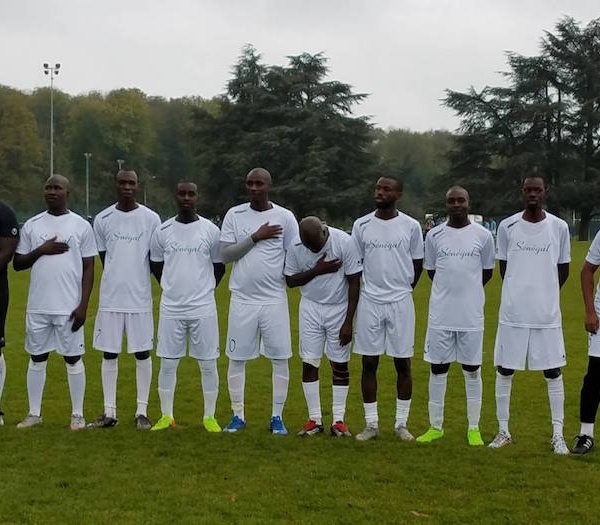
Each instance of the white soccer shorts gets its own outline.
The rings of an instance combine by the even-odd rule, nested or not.
[[[174,359],[185,357],[189,339],[189,355],[195,359],[206,360],[218,359],[219,355],[219,332],[216,308],[213,307],[214,312],[210,315],[194,319],[177,319],[165,318],[161,313],[159,320],[157,339],[157,356]]]
[[[324,350],[328,359],[334,362],[344,363],[350,361],[350,344],[341,347],[339,340],[339,332],[345,318],[347,310],[347,304],[321,304],[302,297],[299,309],[299,351],[301,359],[319,359],[323,356]]]
[[[143,313],[133,313],[98,311],[95,322],[93,347],[101,351],[116,354],[121,353],[123,344],[123,335],[126,334],[127,340],[127,354],[153,350],[154,344],[154,329],[153,316],[151,312]]]
[[[270,359],[289,359],[292,355],[289,314],[287,303],[263,305],[247,304],[232,300],[229,309],[226,355],[231,359],[238,360],[248,360],[255,359],[261,354]]]
[[[496,338],[494,354],[494,364],[507,369],[518,370],[525,370],[527,365],[528,370],[544,370],[562,367],[566,365],[566,356],[562,328],[546,328],[540,329],[515,327],[499,324]]]
[[[436,329],[428,327],[426,337],[423,357],[425,361],[434,364],[443,364],[455,362],[466,365],[481,365],[482,361],[483,330],[473,331],[455,331]]]
[[[386,354],[393,357],[402,358],[411,358],[414,354],[415,311],[412,294],[408,294],[405,298],[397,302],[380,304],[372,301],[361,295],[358,303],[356,319],[353,351],[358,354],[372,356]]]
[[[55,350],[60,356],[74,356],[83,355],[85,351],[84,336],[84,330],[83,326],[75,332],[72,331],[72,322],[67,315],[59,315],[27,313],[26,318],[26,331],[25,348],[28,353],[32,355],[38,355],[47,353]]]

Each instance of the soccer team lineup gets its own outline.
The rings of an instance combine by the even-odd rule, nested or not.
[[[550,413],[549,453],[585,455],[594,448],[594,423],[600,399],[599,293],[594,294],[594,275],[600,263],[600,234],[593,240],[581,269],[581,286],[588,343],[588,369],[582,380],[579,432],[570,448],[564,437],[564,387],[561,369],[567,364],[559,292],[569,276],[570,240],[568,223],[544,209],[548,192],[544,177],[536,172],[522,179],[522,209],[499,223],[496,233],[469,219],[470,196],[466,188],[454,186],[445,191],[446,220],[423,233],[419,221],[397,210],[403,191],[401,180],[386,176],[374,181],[374,211],[355,220],[350,234],[329,225],[314,215],[298,221],[293,212],[268,199],[273,182],[267,169],[253,168],[244,179],[249,200],[228,210],[220,228],[197,211],[198,189],[194,182],[180,182],[173,188],[178,214],[162,223],[158,214],[137,201],[138,179],[134,170],[122,168],[115,176],[116,202],[94,216],[93,225],[68,208],[69,180],[60,174],[51,176],[42,188],[47,209],[19,226],[11,208],[0,202],[0,403],[6,376],[5,352],[12,342],[5,339],[6,315],[10,311],[8,265],[18,272],[30,270],[25,323],[25,351],[30,355],[25,382],[30,410],[16,426],[24,430],[42,424],[42,401],[50,352],[55,352],[64,359],[72,407],[70,430],[111,428],[117,425],[118,356],[126,351],[135,361],[137,404],[134,423],[139,430],[164,431],[175,427],[174,402],[179,362],[186,354],[198,362],[203,398],[203,428],[209,432],[242,433],[246,427],[245,403],[246,363],[263,355],[272,364],[272,414],[268,428],[273,435],[288,435],[283,416],[290,379],[288,360],[293,356],[287,288],[299,288],[298,349],[302,364],[302,387],[309,417],[297,434],[308,438],[327,431],[335,438],[353,437],[345,422],[352,353],[362,364],[361,387],[365,425],[354,437],[363,442],[379,437],[377,373],[381,355],[390,356],[396,373],[396,407],[394,432],[397,439],[425,444],[444,438],[444,404],[451,363],[457,362],[463,373],[466,404],[465,442],[470,446],[507,447],[514,442],[508,426],[514,371],[539,371],[546,381]],[[479,426],[481,408],[485,286],[497,270],[503,282],[493,356],[496,373],[494,392],[498,428],[494,438],[485,444]],[[424,277],[432,280],[423,357],[430,367],[428,398],[415,400],[428,406],[429,428],[415,438],[409,429],[412,389],[411,359],[415,348],[415,308],[413,290]],[[93,348],[102,353],[100,376],[105,410],[94,420],[85,422],[84,407],[86,384],[84,325],[93,331]],[[220,389],[217,361],[220,357],[219,323],[226,323],[227,388],[231,404],[231,420],[222,428],[214,415]],[[155,352],[160,361],[157,386],[161,417],[153,424],[147,416]],[[215,292],[225,274],[230,263],[229,287],[231,294],[227,319],[218,319]],[[331,420],[325,421],[321,407],[319,373],[322,366],[332,377]],[[87,318],[97,255],[102,266],[96,319]],[[160,284],[161,291],[156,342],[151,279]]]

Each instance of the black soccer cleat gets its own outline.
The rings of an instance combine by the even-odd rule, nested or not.
[[[592,436],[581,434],[575,437],[577,441],[572,449],[572,453],[582,455],[586,454],[591,451],[594,445],[594,440]]]
[[[94,421],[87,424],[87,428],[110,428],[116,426],[118,422],[117,418],[108,417],[104,414],[99,415]]]

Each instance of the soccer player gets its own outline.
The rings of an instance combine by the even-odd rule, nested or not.
[[[69,181],[65,176],[53,175],[46,182],[43,190],[48,210],[35,216],[24,224],[14,258],[13,265],[16,271],[31,269],[26,316],[26,332],[25,349],[31,355],[27,375],[27,386],[29,402],[29,415],[16,426],[20,429],[42,424],[41,409],[42,396],[46,378],[46,369],[49,352],[54,350],[64,358],[72,404],[71,429],[78,430],[85,427],[83,407],[86,380],[84,364],[81,358],[85,351],[83,326],[86,319],[88,303],[94,280],[94,257],[98,254],[92,229],[87,221],[67,208]]]
[[[524,178],[522,186],[522,194],[526,209],[502,221],[498,227],[497,240],[497,257],[503,282],[494,356],[494,362],[497,367],[496,382],[496,412],[500,430],[489,446],[494,449],[509,445],[512,439],[508,428],[511,387],[515,370],[542,370],[547,383],[553,430],[551,443],[554,453],[562,455],[569,453],[563,435],[564,405],[564,389],[561,369],[566,363],[559,296],[561,287],[568,278],[570,257],[570,245],[569,230],[566,222],[544,210],[547,193],[546,181],[539,174]]]
[[[600,264],[600,232],[595,237],[590,247],[581,271],[581,286],[585,308],[585,328],[588,333],[588,367],[587,372],[583,380],[583,384],[580,396],[580,414],[581,428],[575,445],[571,451],[576,454],[586,454],[594,447],[594,424],[600,399],[600,336],[598,335],[600,307],[600,287],[598,289],[594,300],[594,275]]]
[[[376,182],[375,193],[376,210],[354,222],[352,234],[363,260],[363,283],[358,304],[354,345],[354,352],[362,356],[362,378],[361,382],[365,414],[366,428],[355,437],[362,441],[374,438],[379,434],[377,403],[377,371],[380,355],[385,353],[393,357],[397,375],[397,393],[395,433],[401,440],[408,441],[415,439],[407,428],[412,392],[411,358],[414,353],[414,335],[415,315],[412,292],[422,272],[423,252],[423,240],[419,222],[399,211],[395,207],[402,194],[402,183],[391,177],[382,177]]]
[[[429,412],[430,428],[422,435],[417,438],[417,442],[428,443],[443,437],[444,404],[448,373],[451,363],[457,361],[462,365],[466,392],[468,425],[467,440],[470,446],[484,446],[479,427],[482,400],[482,387],[481,372],[484,319],[484,287],[491,277],[495,264],[494,245],[492,235],[486,228],[470,221],[468,216],[470,200],[468,192],[460,186],[454,186],[447,191],[445,199],[448,221],[433,228],[425,238],[425,261],[424,266],[433,282],[430,296],[428,325],[423,359],[430,363],[431,369],[429,380]]]
[[[161,299],[157,346],[157,355],[161,358],[158,385],[162,416],[151,430],[162,430],[175,426],[173,407],[177,369],[180,359],[185,356],[188,339],[190,356],[197,360],[201,372],[204,401],[203,426],[210,432],[221,432],[220,427],[214,416],[219,386],[217,359],[219,355],[219,331],[214,290],[224,275],[225,265],[220,261],[220,229],[207,219],[199,216],[196,212],[198,196],[196,183],[182,182],[177,185],[175,197],[178,209],[177,216],[168,220],[155,230],[151,243],[151,264],[163,290]]]
[[[308,409],[309,419],[300,432],[299,436],[308,436],[323,432],[319,385],[319,366],[324,349],[332,367],[333,398],[331,434],[336,437],[351,436],[344,421],[346,402],[349,386],[349,363],[353,320],[359,295],[362,266],[361,259],[350,236],[342,231],[328,226],[317,217],[307,217],[300,222],[299,229],[300,237],[290,248],[287,253],[284,273],[289,287],[301,287],[301,298],[299,310],[299,345],[303,366],[302,377],[304,393]]]
[[[100,287],[99,305],[94,328],[94,348],[103,352],[101,372],[104,397],[104,412],[90,426],[96,428],[107,428],[117,425],[116,395],[118,371],[118,355],[122,351],[123,335],[127,335],[127,352],[136,355],[137,406],[135,417],[136,428],[147,431],[152,427],[147,415],[147,408],[152,375],[152,365],[150,352],[153,348],[154,331],[149,256],[151,236],[161,222],[158,214],[137,202],[138,180],[137,174],[131,170],[120,170],[115,177],[117,202],[98,214],[94,221],[94,229],[103,271]]]
[[[223,221],[221,239],[222,256],[225,263],[234,261],[229,283],[231,294],[226,352],[229,359],[228,384],[233,416],[224,432],[236,432],[246,427],[244,408],[245,366],[247,361],[259,357],[259,352],[272,361],[272,416],[269,427],[273,434],[286,435],[287,431],[282,420],[282,414],[287,395],[289,380],[288,360],[292,354],[287,295],[283,275],[285,254],[298,235],[298,225],[292,212],[270,201],[269,194],[272,184],[270,173],[262,168],[254,168],[246,176],[246,188],[251,201],[229,209]]]
[[[6,368],[5,359],[2,350],[5,345],[5,323],[7,314],[9,299],[8,276],[7,269],[9,264],[13,257],[17,244],[19,236],[18,223],[15,215],[12,209],[4,203],[0,201],[0,402],[1,402],[6,375]],[[0,427],[4,424],[3,415],[0,403]]]

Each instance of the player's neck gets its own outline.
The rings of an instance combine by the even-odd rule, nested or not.
[[[117,201],[116,209],[120,211],[127,212],[133,211],[139,207],[138,202],[134,199],[125,199],[121,200]]]
[[[393,207],[383,208],[377,208],[375,212],[375,217],[376,217],[383,220],[387,220],[392,219],[398,216],[398,212],[395,206],[391,206]]]
[[[195,211],[195,210],[191,212],[179,212],[176,218],[177,222],[183,223],[184,224],[188,224],[193,222],[199,220],[199,219]]]
[[[62,207],[54,208],[48,208],[47,213],[54,216],[58,216],[63,215],[69,213],[69,211],[66,206],[60,206]]]
[[[268,200],[268,196],[263,199],[251,200],[250,203],[250,208],[256,211],[262,212],[270,209],[273,207],[272,203]]]
[[[535,223],[540,222],[544,220],[546,216],[545,211],[541,208],[536,208],[532,209],[526,208],[523,213],[522,217],[525,221]]]
[[[450,217],[447,223],[449,227],[460,229],[470,225],[470,222],[468,217],[460,217],[456,218]]]

